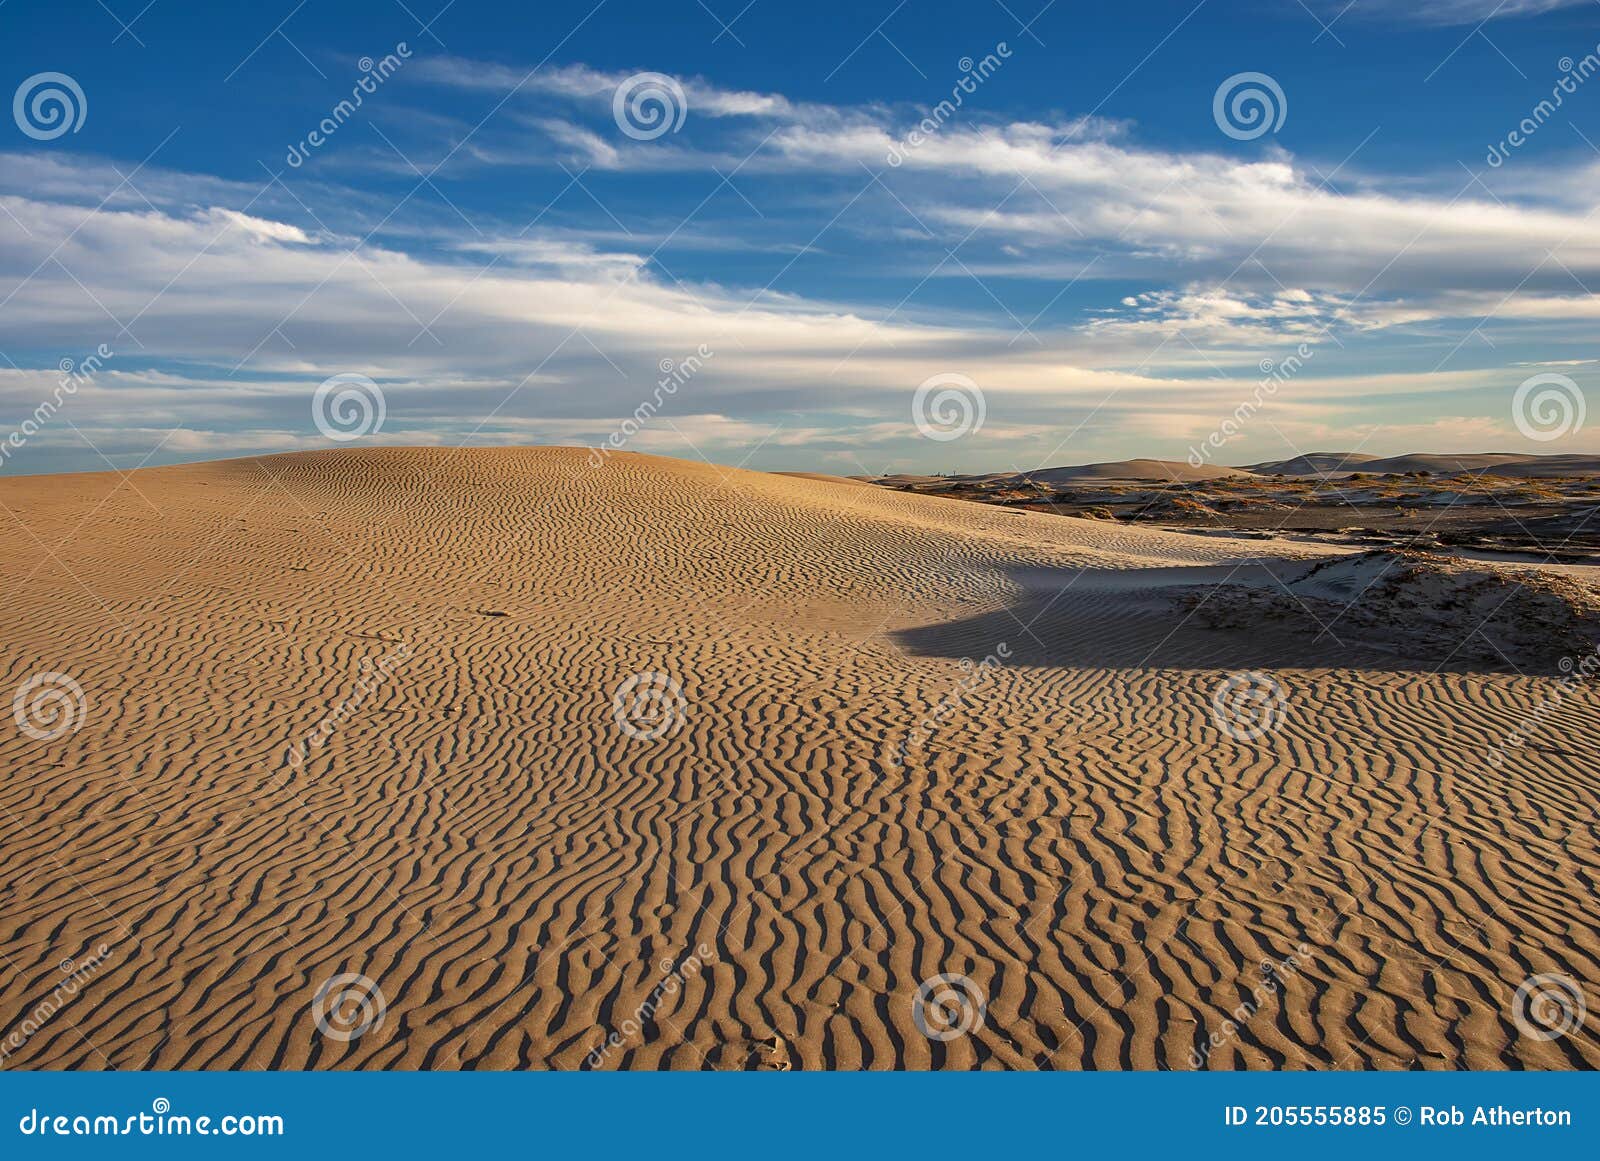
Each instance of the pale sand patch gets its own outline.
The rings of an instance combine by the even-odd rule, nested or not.
[[[1532,973],[1563,973],[1600,1005],[1595,692],[1578,688],[1526,727],[1556,682],[1350,648],[1274,626],[1239,632],[1184,625],[1158,592],[1189,566],[1215,581],[1254,558],[1318,560],[1316,547],[1190,536],[1006,510],[861,486],[623,454],[592,470],[582,449],[383,449],[344,450],[109,474],[4,480],[2,692],[43,670],[72,675],[88,698],[82,727],[47,741],[0,729],[3,952],[0,1011],[8,1035],[59,981],[59,961],[108,943],[105,964],[7,1060],[8,1067],[582,1067],[614,1028],[624,1031],[603,1067],[1186,1067],[1209,1037],[1212,1067],[1552,1067],[1600,1064],[1595,1024],[1549,1042],[1518,1031],[1511,997]],[[383,1023],[346,1042],[318,1033],[311,1012],[318,985],[345,972],[369,976],[387,1002]],[[986,1004],[981,1023],[947,1042],[924,1036],[914,1011],[919,984],[942,973],[966,977]],[[1247,740],[1220,729],[1212,698],[1233,673],[1261,673],[1283,691],[1273,729]],[[682,700],[657,700],[659,737],[630,736],[614,715],[614,691],[637,674],[665,674]],[[284,755],[335,717],[297,770]],[[1276,964],[1278,985],[1261,998],[1262,962]]]

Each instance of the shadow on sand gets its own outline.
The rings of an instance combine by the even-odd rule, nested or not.
[[[1282,588],[1282,578],[1305,568],[1304,562],[1265,561],[1226,565],[1137,569],[1008,568],[1005,575],[1016,586],[1013,601],[970,617],[896,631],[894,641],[911,655],[980,661],[1006,646],[1012,664],[1043,667],[1114,669],[1164,668],[1218,670],[1350,668],[1394,672],[1511,672],[1510,666],[1496,666],[1471,657],[1409,656],[1378,640],[1358,638],[1355,625],[1341,618],[1338,606],[1289,600],[1287,615],[1232,624],[1237,591],[1230,586]],[[1220,618],[1228,627],[1211,627]]]

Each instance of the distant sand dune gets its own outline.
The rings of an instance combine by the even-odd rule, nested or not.
[[[1532,461],[1537,462],[1537,458],[1513,453],[1447,454],[1426,454],[1416,453],[1370,460],[1360,465],[1361,471],[1383,473],[1398,473],[1426,471],[1436,474],[1491,471]]]
[[[1311,453],[1294,459],[1252,465],[1246,470],[1262,474],[1282,473],[1286,475],[1343,475],[1356,471],[1372,474],[1397,474],[1427,472],[1433,475],[1451,475],[1463,473],[1484,473],[1517,478],[1600,476],[1600,455],[1584,453],[1540,455],[1515,453],[1407,454],[1383,458],[1352,453]]]
[[[1366,463],[1376,460],[1377,456],[1354,452],[1312,452],[1288,459],[1249,465],[1245,470],[1258,474],[1311,475],[1336,474],[1362,469]]]
[[[1042,469],[1023,473],[1022,477],[1050,484],[1084,483],[1110,481],[1193,482],[1245,474],[1244,470],[1216,465],[1192,466],[1186,462],[1151,459],[1134,459],[1075,466]],[[1010,473],[997,478],[1014,478]]]
[[[0,480],[12,533],[4,539],[3,692],[45,669],[74,677],[89,702],[81,729],[47,741],[0,729],[5,974],[0,976],[0,1037],[15,1031],[61,981],[60,961],[109,947],[95,974],[11,1054],[7,1067],[1187,1068],[1210,1038],[1209,1067],[1551,1067],[1600,1065],[1597,1020],[1559,1040],[1534,1039],[1513,1022],[1512,994],[1533,973],[1570,976],[1600,1005],[1597,695],[1575,688],[1527,727],[1556,682],[1355,650],[1280,628],[1241,633],[1184,623],[1159,593],[1179,568],[1220,579],[1264,552],[1316,557],[1319,551],[1038,515],[815,478],[769,475],[625,454],[592,469],[581,449],[354,449],[97,475]],[[340,972],[369,976],[386,999],[384,1022],[349,1042],[318,1033],[311,1012],[319,984]],[[1243,670],[1268,676],[1284,693],[1275,730],[1253,739],[1224,732],[1212,707],[1221,682]],[[919,983],[945,972],[971,980],[986,1010],[967,1035],[930,1040],[915,1015]]]
[[[992,484],[1015,485],[1031,482],[1057,486],[1117,481],[1130,482],[1189,483],[1224,477],[1247,476],[1247,470],[1215,465],[1192,466],[1186,462],[1151,459],[1128,460],[1039,469],[1023,472],[994,473],[956,478]],[[935,483],[939,477],[898,474],[882,477],[882,482],[890,484]]]

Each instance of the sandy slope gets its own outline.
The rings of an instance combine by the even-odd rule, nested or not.
[[[129,487],[110,474],[0,481],[10,535],[0,542],[7,593],[0,647],[6,691],[41,669],[72,674],[90,703],[81,728],[47,742],[1,730],[0,1014],[10,1035],[60,982],[59,961],[107,944],[104,964],[7,1061],[8,1067],[576,1067],[654,993],[659,1005],[602,1060],[603,1067],[1188,1067],[1195,1046],[1217,1034],[1211,1067],[1600,1065],[1596,1027],[1542,1042],[1512,1023],[1512,992],[1535,971],[1570,975],[1600,1007],[1595,694],[1578,689],[1526,728],[1554,681],[1432,667],[1287,634],[1184,626],[1154,588],[1193,566],[1220,577],[1260,545],[1043,516],[858,486],[623,455],[596,471],[578,449],[348,450],[141,471]],[[1279,729],[1255,741],[1229,737],[1211,714],[1218,682],[1241,669],[1268,672],[1287,694]],[[318,1034],[311,1015],[317,985],[340,972],[365,973],[386,997],[385,1021],[351,1042]],[[930,1041],[913,1016],[919,982],[942,972],[969,977],[987,1003],[969,1035]],[[679,683],[686,720],[654,738],[629,737],[612,714],[618,684],[647,671]],[[1298,961],[1231,1035],[1228,1018],[1288,956]],[[284,754],[332,714],[337,719],[297,770]],[[1011,657],[993,668],[962,667],[1004,645]]]

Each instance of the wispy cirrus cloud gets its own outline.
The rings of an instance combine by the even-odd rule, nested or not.
[[[1356,5],[1354,14],[1366,16],[1436,24],[1475,24],[1491,20],[1529,16],[1589,4],[1592,0],[1367,0]],[[1346,5],[1329,3],[1328,7],[1338,10]]]
[[[885,160],[921,112],[880,106],[840,107],[793,102],[768,94],[726,91],[694,78],[680,80],[692,112],[718,121],[689,140],[635,142],[608,130],[611,92],[626,76],[574,67],[523,86],[587,103],[596,121],[586,127],[552,114],[527,120],[572,151],[572,161],[610,170],[739,170],[750,180],[796,174],[875,175],[886,230],[968,248],[967,268],[1000,277],[1059,278],[1065,264],[1097,256],[1093,278],[1216,279],[1260,291],[1286,285],[1378,297],[1465,288],[1549,290],[1559,282],[1600,276],[1600,219],[1594,215],[1593,160],[1493,176],[1497,189],[1465,174],[1382,176],[1363,172],[1356,163],[1302,161],[1281,150],[1244,158],[1220,151],[1159,149],[1137,144],[1124,124],[1087,117],[1051,122],[997,122],[976,115],[945,125],[891,167]],[[516,70],[446,60],[431,67],[431,81],[496,89],[517,84]]]

